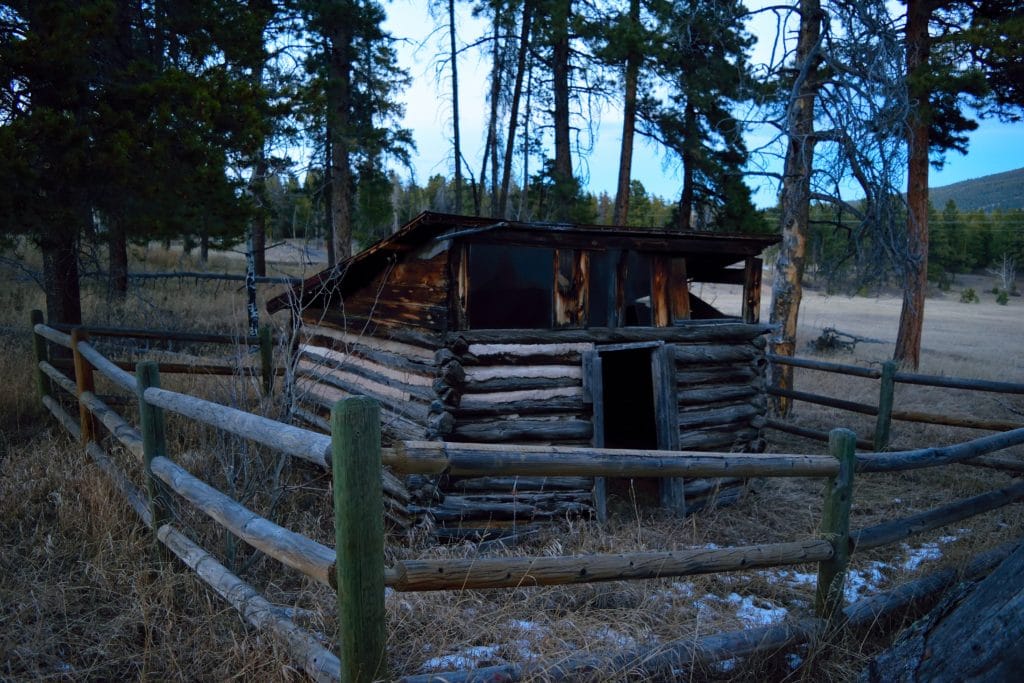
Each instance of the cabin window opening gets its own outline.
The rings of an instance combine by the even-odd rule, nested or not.
[[[471,329],[546,329],[552,326],[554,274],[553,250],[546,248],[475,244],[469,247],[468,272],[469,287],[468,306],[468,322]]]
[[[589,302],[587,326],[592,327],[610,327],[610,306],[614,305],[615,282],[614,277],[619,253],[613,250],[606,252],[592,252],[590,262],[588,298]]]
[[[624,300],[623,326],[651,326],[653,323],[651,303],[651,260],[650,255],[629,251],[625,263],[626,270],[623,285]]]
[[[744,285],[718,282],[691,282],[689,286],[691,313],[691,319],[698,319],[738,318],[742,315],[744,291]]]

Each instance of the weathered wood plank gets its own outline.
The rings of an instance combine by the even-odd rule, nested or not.
[[[750,324],[758,323],[760,319],[761,291],[762,270],[763,264],[760,258],[748,257],[745,261],[743,287],[743,303],[741,316],[744,322]]]
[[[819,564],[815,596],[815,612],[817,617],[834,620],[841,616],[844,600],[843,588],[850,552],[850,528],[849,515],[852,504],[855,463],[856,434],[847,429],[835,429],[830,432],[829,450],[839,463],[839,471],[834,477],[830,477],[826,485],[826,493],[820,530],[821,536],[835,548],[833,555]]]
[[[141,463],[144,459],[144,447],[142,434],[92,392],[85,392],[79,396],[79,401],[85,404],[89,410],[127,450],[133,454]]]
[[[323,411],[329,411],[338,400],[364,395],[359,393],[351,393],[316,381],[306,377],[299,377],[296,381],[296,392],[298,400],[314,406]],[[416,422],[399,411],[404,410],[404,406],[397,411],[386,403],[382,403],[382,428],[387,436],[392,439],[408,439],[415,440],[427,438],[429,433],[428,426],[424,423]]]
[[[693,575],[822,561],[833,557],[832,545],[823,540],[807,540],[794,542],[718,549],[700,549],[606,555],[555,557],[479,558],[449,560],[406,560],[395,563],[395,577],[388,583],[392,588],[402,591],[419,591],[453,589],[475,589],[569,584]]]
[[[326,346],[343,353],[356,353],[384,364],[394,365],[393,361],[400,359],[419,362],[425,366],[434,366],[434,354],[437,346],[402,342],[392,339],[373,336],[362,331],[347,331],[304,321],[300,334],[300,340],[322,346]],[[375,359],[369,352],[389,354]],[[322,340],[329,343],[317,343]]]
[[[471,366],[465,366],[465,380],[467,385],[497,379],[508,379],[512,378],[525,379],[571,379],[582,385],[583,370],[582,363],[571,365],[522,365],[492,365],[475,367]]]
[[[554,263],[555,283],[553,295],[554,299],[554,327],[559,328],[579,328],[585,324],[588,305],[589,263],[589,253],[582,250],[554,249]]]
[[[436,398],[433,390],[426,391],[417,388],[415,393],[341,370],[333,370],[326,366],[300,358],[295,365],[296,376],[312,379],[331,387],[339,389],[353,395],[364,395],[380,401],[399,413],[424,421],[428,418],[428,402]]]
[[[460,337],[470,344],[613,343],[658,340],[668,342],[690,343],[705,342],[737,342],[748,341],[771,331],[771,326],[764,324],[749,324],[738,322],[701,321],[685,325],[662,328],[590,328],[583,330],[467,330],[451,333],[449,337]]]
[[[561,419],[523,418],[503,420],[483,420],[470,422],[462,421],[456,424],[453,435],[460,440],[489,442],[585,440],[590,438],[592,431],[591,422],[573,417],[565,417]]]
[[[652,324],[657,327],[669,327],[672,323],[672,313],[670,289],[672,286],[670,257],[663,254],[656,254],[651,256],[651,304]]]
[[[787,476],[826,477],[835,475],[839,468],[835,459],[827,456],[795,455],[718,454],[695,451],[647,451],[586,447],[456,443],[451,442],[406,441],[397,443],[385,454],[384,462],[396,472],[434,474],[446,472],[454,476],[503,476],[516,474],[534,476],[689,477],[750,477]]]
[[[749,403],[741,403],[722,407],[703,410],[697,410],[677,413],[678,430],[688,431],[708,427],[725,425],[749,423],[751,419],[764,411]]]
[[[753,361],[761,355],[760,351],[748,343],[739,343],[724,345],[674,345],[674,360],[681,369],[688,369],[687,366],[717,363],[732,363]]]
[[[690,319],[691,315],[689,290],[686,259],[681,257],[672,257],[670,263],[669,294],[672,324],[677,324]]]

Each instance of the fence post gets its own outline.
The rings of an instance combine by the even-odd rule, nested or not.
[[[161,482],[155,478],[151,470],[151,462],[155,457],[167,455],[163,410],[148,403],[144,397],[146,389],[152,387],[160,388],[159,367],[157,362],[144,360],[136,365],[136,379],[138,392],[140,427],[143,443],[144,470],[148,497],[154,532],[169,521],[170,516],[166,505]],[[158,559],[169,560],[170,555],[157,540]]]
[[[273,357],[273,340],[270,326],[264,323],[259,330],[259,343],[261,363],[263,389],[264,395],[268,396],[272,393],[274,376]]]
[[[818,617],[831,619],[840,614],[843,604],[843,586],[849,558],[849,515],[852,503],[854,469],[856,461],[856,434],[849,429],[833,429],[829,436],[829,449],[831,454],[839,460],[839,470],[836,476],[828,478],[820,534],[833,545],[834,553],[832,559],[821,562],[819,566],[815,599],[815,612]]]
[[[333,491],[335,514],[339,657],[342,664],[342,681],[349,683],[387,679],[387,667],[384,598],[384,545],[382,472],[379,406],[375,400],[365,397],[355,397],[335,402],[331,412]]]
[[[34,354],[36,363],[35,372],[37,390],[40,400],[47,396],[51,396],[52,392],[49,379],[39,366],[40,363],[48,360],[46,340],[43,337],[36,333],[34,329],[37,324],[44,324],[44,317],[42,311],[33,308],[30,315],[31,322]]]
[[[875,452],[882,451],[888,446],[890,437],[891,420],[894,398],[895,375],[897,368],[897,363],[893,361],[887,361],[883,363],[880,381],[880,389],[878,407],[878,412],[873,442]]]
[[[87,340],[88,336],[76,327],[71,332],[71,346],[77,391],[79,397],[85,392],[94,392],[95,388],[92,365],[79,353],[78,344]],[[93,417],[84,403],[79,399],[78,402],[82,445],[96,440],[96,431]]]

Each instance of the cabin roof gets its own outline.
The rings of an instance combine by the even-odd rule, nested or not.
[[[452,239],[465,239],[469,241],[595,250],[618,249],[696,254],[706,254],[724,266],[746,256],[757,256],[767,247],[780,241],[780,236],[755,236],[742,234],[674,231],[661,228],[622,227],[567,223],[527,222],[439,213],[426,211],[420,214],[392,234],[346,260],[311,277],[293,288],[293,293],[286,292],[267,301],[267,310],[272,313],[288,307],[292,297],[302,301],[325,287],[350,289],[367,283],[387,265],[396,262],[402,254],[423,247],[431,241],[441,242]]]

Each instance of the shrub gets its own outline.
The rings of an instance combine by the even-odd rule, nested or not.
[[[979,303],[980,300],[977,294],[973,288],[966,288],[961,292],[960,299],[960,303]]]
[[[1009,294],[1005,291],[1000,291],[997,295],[996,302],[1001,305],[1008,305]]]

